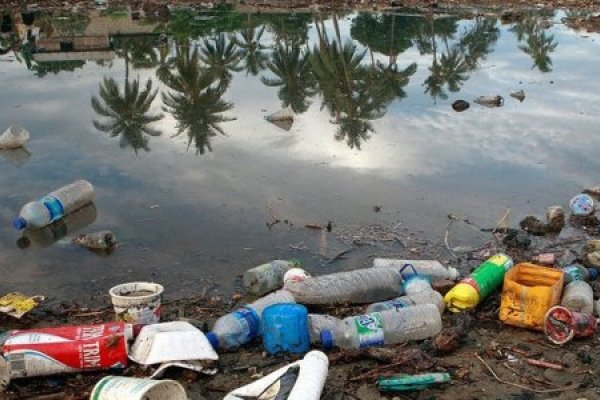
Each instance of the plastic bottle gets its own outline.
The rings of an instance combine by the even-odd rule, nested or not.
[[[294,297],[288,291],[280,290],[259,299],[233,312],[219,318],[215,323],[211,332],[205,335],[215,350],[219,347],[227,349],[237,347],[248,342],[261,335],[261,318],[263,310],[270,305],[282,303],[295,303]]]
[[[321,333],[321,341],[324,347],[328,349],[334,346],[345,349],[356,349],[404,342],[412,340],[420,340],[431,337],[439,333],[442,327],[441,315],[437,307],[431,304],[424,304],[406,308],[392,309],[364,315],[348,317],[337,323],[334,329],[324,329]]]
[[[80,180],[57,190],[38,200],[26,204],[21,210],[19,217],[14,220],[13,224],[16,229],[20,229],[29,228],[34,229],[44,227],[68,214],[73,212],[92,202],[94,195],[94,189],[91,183],[84,180]]]
[[[480,265],[469,277],[462,280],[447,293],[444,298],[448,309],[453,312],[458,312],[476,307],[476,305],[490,294],[497,288],[502,285],[504,274],[513,266],[513,262],[511,258],[504,254],[499,253],[493,256]]]
[[[561,269],[564,273],[564,280],[566,284],[579,280],[584,281],[589,281],[596,280],[598,276],[598,272],[592,268],[587,268],[582,266],[578,264],[572,264]]]
[[[589,314],[593,313],[594,306],[593,301],[593,289],[589,284],[583,281],[573,281],[565,286],[561,301],[561,305],[573,311]]]
[[[11,126],[7,129],[6,129],[2,135],[0,135],[0,149],[15,149],[23,147],[25,143],[29,140],[30,134],[27,130],[21,127]]]
[[[441,313],[444,311],[445,305],[442,295],[438,292],[434,290],[431,290],[400,297],[387,301],[375,303],[368,306],[365,312],[368,314],[370,313],[383,311],[388,309],[397,308],[409,307],[422,304],[432,304],[436,305]]]
[[[373,261],[373,267],[378,268],[400,268],[407,264],[413,265],[419,275],[423,275],[429,277],[431,281],[444,280],[457,280],[460,275],[458,271],[455,268],[443,266],[438,260],[403,260],[397,259],[375,258]]]
[[[312,344],[319,343],[321,342],[321,332],[325,330],[334,330],[341,321],[337,318],[329,315],[321,314],[308,314],[308,320],[309,332],[310,340]]]
[[[243,276],[243,280],[246,291],[254,295],[261,296],[267,293],[282,288],[284,281],[284,274],[290,269],[301,265],[300,261],[296,260],[292,260],[288,261],[284,260],[275,260],[270,262],[257,266],[246,271]]]
[[[309,278],[300,282],[290,282],[286,284],[286,290],[290,291],[298,303],[316,305],[320,304],[371,303],[396,297],[403,294],[401,286],[402,276],[397,268],[367,268]]]
[[[91,224],[96,220],[97,212],[95,205],[91,203],[60,220],[40,229],[25,229],[22,235],[17,241],[17,246],[22,249],[30,248],[31,246],[35,247],[44,248],[52,245],[63,238],[80,230]]]

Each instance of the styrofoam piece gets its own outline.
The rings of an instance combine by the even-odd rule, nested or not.
[[[5,149],[14,149],[18,148],[23,147],[25,143],[29,140],[30,134],[27,130],[21,127],[15,126],[9,126],[0,137],[0,148]]]
[[[183,321],[175,321],[171,322],[148,325],[142,328],[138,337],[134,343],[130,352],[129,357],[132,361],[144,365],[148,365],[176,361],[201,360],[217,360],[218,356],[202,332],[187,322]]]
[[[169,368],[174,367],[186,369],[194,371],[208,375],[215,375],[219,371],[215,368],[208,368],[203,365],[201,361],[180,361],[176,362],[171,362],[165,363],[160,365],[157,369],[148,379],[154,379],[158,378]]]
[[[188,398],[184,388],[178,382],[171,380],[155,380],[127,377],[107,376],[99,381],[95,386],[90,396],[90,400],[187,400]]]
[[[328,374],[328,358],[323,352],[317,351],[311,351],[301,360],[285,366],[254,382],[233,391],[226,395],[223,400],[241,400],[249,398],[257,398],[264,395],[267,390],[277,389],[276,385],[278,381],[289,369],[297,366],[300,367],[298,377],[286,400],[319,400]],[[273,393],[274,397],[278,393]]]

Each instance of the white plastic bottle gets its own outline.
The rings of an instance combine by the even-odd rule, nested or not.
[[[279,289],[283,286],[285,273],[292,268],[300,266],[302,264],[297,260],[292,260],[288,261],[284,260],[276,260],[257,266],[246,271],[243,276],[243,281],[246,291],[251,294],[258,296],[261,296],[272,291]]]
[[[274,304],[285,303],[295,303],[294,297],[288,291],[282,290],[270,294],[255,301],[233,312],[219,318],[215,323],[211,332],[206,333],[206,337],[214,348],[234,348],[246,343],[261,335],[261,318],[263,310],[269,306]]]
[[[94,197],[94,189],[91,183],[84,180],[80,180],[57,190],[38,200],[28,203],[21,209],[19,217],[15,219],[13,223],[14,227],[21,230],[26,228],[35,229],[44,227],[68,214],[69,214],[92,202]]]
[[[383,311],[388,309],[397,308],[409,307],[422,304],[431,304],[436,305],[440,313],[443,313],[445,307],[445,303],[441,294],[433,289],[428,291],[424,291],[417,293],[400,297],[382,302],[379,302],[369,305],[365,311],[365,313],[370,314],[370,313]]]
[[[413,265],[418,274],[426,276],[432,281],[447,280],[457,280],[460,275],[455,268],[445,266],[436,260],[403,260],[397,259],[375,258],[373,261],[373,267],[378,268],[394,268],[398,269],[401,268],[407,264]]]
[[[288,282],[285,289],[291,292],[298,303],[313,305],[321,304],[370,303],[396,297],[403,294],[401,286],[402,278],[398,269],[388,268],[368,268],[308,278],[300,282]]]
[[[593,290],[591,286],[586,281],[574,281],[564,286],[563,295],[561,301],[561,305],[573,311],[584,313],[592,314],[594,309]]]
[[[321,341],[326,350],[334,346],[345,349],[357,349],[388,344],[394,344],[414,340],[420,340],[431,337],[439,333],[442,327],[441,315],[437,307],[431,303],[410,307],[387,310],[364,315],[349,317],[339,322],[333,330],[325,329],[321,332]]]

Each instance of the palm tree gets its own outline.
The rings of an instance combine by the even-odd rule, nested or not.
[[[219,84],[225,88],[228,87],[232,77],[232,72],[239,72],[244,68],[239,65],[241,57],[241,53],[233,41],[228,42],[224,33],[221,33],[212,39],[204,39],[201,51],[200,59],[207,67],[207,71],[219,80]]]
[[[233,104],[221,99],[226,90],[217,77],[207,69],[201,69],[199,61],[200,57],[196,48],[191,53],[186,46],[178,55],[175,66],[175,72],[167,70],[162,77],[162,81],[171,90],[163,94],[164,110],[172,114],[177,121],[177,129],[176,136],[186,132],[188,136],[188,149],[194,143],[197,154],[204,154],[206,149],[212,151],[210,139],[219,134],[225,134],[219,123],[234,120],[222,114],[233,108]]]
[[[233,35],[231,41],[240,49],[240,53],[244,63],[243,67],[247,73],[256,76],[260,71],[264,70],[268,60],[268,56],[265,52],[267,46],[262,45],[260,42],[265,30],[264,26],[258,30],[254,27],[245,27],[240,33],[240,37]]]
[[[290,106],[295,113],[303,113],[308,109],[309,103],[307,99],[315,94],[314,87],[314,82],[308,53],[300,49],[300,45],[295,44],[289,45],[278,44],[272,54],[272,58],[267,67],[277,78],[270,78],[262,77],[261,80],[264,84],[270,87],[280,87],[278,95],[284,107]]]
[[[114,79],[105,77],[100,85],[100,97],[103,103],[94,95],[91,100],[92,107],[97,114],[108,119],[104,122],[95,120],[93,122],[94,128],[107,133],[112,137],[121,136],[120,143],[121,148],[132,147],[137,155],[139,148],[149,152],[148,139],[145,135],[152,136],[159,136],[161,132],[150,127],[148,125],[163,118],[163,114],[148,114],[157,91],[152,91],[152,81],[148,79],[144,88],[140,88],[138,79],[131,82],[125,81],[124,92],[121,92],[118,84]]]

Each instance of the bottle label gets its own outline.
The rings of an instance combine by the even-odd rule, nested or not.
[[[577,281],[585,281],[585,277],[583,271],[578,268],[575,266],[571,266],[563,269],[564,273],[567,278],[568,282]]]
[[[44,205],[48,211],[50,216],[50,221],[53,222],[63,217],[64,215],[64,208],[61,202],[56,198],[52,196],[45,196],[40,200]]]
[[[375,312],[367,315],[357,316],[355,320],[356,327],[359,339],[359,347],[364,348],[374,346],[380,346],[384,344],[384,332],[380,313]]]
[[[243,307],[233,313],[234,318],[235,317],[239,324],[242,332],[246,333],[246,341],[250,341],[259,335],[260,323],[260,319],[257,314],[254,310],[248,307]]]
[[[486,261],[486,263],[494,264],[494,265],[502,267],[507,271],[513,266],[513,262],[511,258],[504,254],[499,253],[493,256]]]

